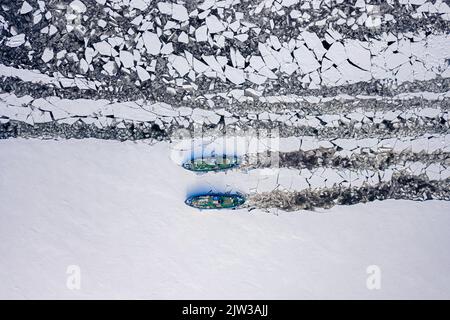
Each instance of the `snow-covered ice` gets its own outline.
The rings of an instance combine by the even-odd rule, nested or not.
[[[325,213],[299,212],[276,215],[247,210],[200,212],[185,206],[183,200],[187,193],[196,190],[195,176],[170,161],[168,144],[162,143],[151,146],[145,143],[115,142],[92,140],[41,141],[16,139],[0,142],[0,199],[1,205],[0,226],[0,298],[81,298],[228,299],[367,298],[450,298],[450,255],[445,246],[449,241],[450,206],[448,202],[431,201],[422,203],[394,200],[334,208]],[[66,270],[69,265],[78,265],[81,269],[81,290],[69,290],[66,286]],[[381,290],[367,290],[367,267],[376,264],[382,271]]]

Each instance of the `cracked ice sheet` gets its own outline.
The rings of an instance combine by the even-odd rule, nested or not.
[[[5,93],[0,95],[0,116],[13,120],[21,120],[22,118],[16,118],[8,108],[20,107],[28,110],[23,111],[30,113],[43,111],[53,113],[53,119],[57,120],[69,117],[89,117],[96,118],[104,116],[114,116],[117,120],[152,121],[160,118],[166,121],[171,118],[177,121],[192,121],[199,124],[215,124],[220,120],[221,110],[208,110],[197,108],[193,109],[184,107],[175,108],[165,103],[158,103],[148,104],[143,101],[112,103],[106,100],[73,99],[73,100],[51,97],[34,99],[30,96],[25,104],[21,99],[16,101],[17,97],[13,94]],[[269,119],[292,126],[311,126],[336,127],[340,125],[339,120],[352,121],[361,120],[365,117],[371,117],[373,123],[380,123],[384,120],[394,121],[398,115],[410,121],[417,119],[441,117],[448,120],[448,111],[437,108],[412,108],[408,110],[395,110],[376,112],[365,112],[359,108],[355,108],[355,110],[344,118],[339,114],[323,114],[319,116],[313,116],[289,112],[280,114],[274,113],[268,113],[264,119],[260,113],[261,122]],[[232,114],[228,114],[225,118],[229,118]],[[325,123],[320,124],[318,118]],[[246,119],[241,114],[241,120]],[[438,95],[438,100],[442,97]]]
[[[120,119],[125,119],[139,121],[152,121],[160,117],[175,117],[180,114],[169,105],[164,103],[156,103],[143,105],[133,102],[112,103],[108,100],[68,99],[63,99],[56,97],[51,97],[35,99],[27,95],[26,103],[31,103],[30,107],[24,107],[24,99],[19,99],[13,95],[5,93],[0,95],[0,116],[7,116],[13,120],[20,120],[8,111],[9,108],[18,107],[31,113],[39,110],[51,112],[56,120],[63,119],[69,117],[90,117],[95,118],[112,115]],[[38,110],[31,108],[40,108]]]
[[[301,190],[311,188],[318,188],[331,187],[335,184],[345,187],[360,187],[364,183],[375,185],[383,181],[389,181],[394,173],[404,172],[415,175],[426,174],[432,180],[447,179],[450,175],[450,169],[438,163],[428,168],[429,163],[409,162],[394,163],[384,170],[375,171],[371,170],[322,168],[308,169],[276,169],[277,162],[274,168],[258,169],[258,165],[245,157],[257,153],[262,154],[269,150],[287,152],[300,150],[305,151],[316,150],[320,148],[331,148],[340,147],[342,151],[336,151],[336,156],[348,157],[354,154],[364,154],[369,148],[373,152],[385,152],[389,150],[395,153],[409,151],[417,153],[422,152],[448,152],[445,138],[441,136],[430,136],[411,138],[381,140],[377,139],[338,139],[330,141],[319,141],[313,137],[267,138],[261,138],[240,136],[221,138],[209,137],[183,140],[171,146],[171,158],[173,162],[179,165],[196,158],[227,155],[228,156],[237,156],[242,163],[242,168],[251,168],[246,173],[246,180],[240,180],[241,173],[240,169],[199,178],[215,192],[224,191],[231,185],[239,191],[244,193],[267,192],[277,189],[284,190]],[[224,186],[223,181],[230,182]]]
[[[199,138],[194,140],[188,139],[177,141],[171,146],[171,159],[176,163],[180,164],[191,158],[191,150],[194,146],[194,155],[199,156],[202,149],[205,155],[214,153],[221,154],[223,150],[236,150],[236,156],[242,156],[248,154],[262,153],[268,151],[292,152],[297,151],[308,151],[323,148],[331,148],[338,146],[347,152],[350,151],[356,152],[363,148],[370,148],[374,151],[378,151],[378,149],[390,149],[395,152],[400,152],[409,149],[419,152],[424,151],[429,153],[441,150],[448,152],[450,148],[448,144],[450,140],[450,134],[438,135],[427,135],[420,136],[382,139],[378,138],[356,139],[344,139],[322,140],[312,136],[306,136],[282,138],[258,138],[254,136],[229,136],[225,137],[225,143],[223,137],[206,137],[203,139]]]
[[[296,103],[300,102],[317,103],[325,102],[335,100],[339,101],[366,100],[381,100],[385,101],[398,100],[407,100],[415,98],[420,98],[431,101],[434,100],[442,100],[450,97],[450,91],[442,92],[425,92],[409,92],[398,94],[392,97],[375,96],[365,95],[361,95],[353,96],[345,94],[341,94],[334,96],[329,97],[317,96],[301,96],[293,94],[287,95],[265,96],[259,97],[259,101],[263,102],[272,103]]]
[[[281,168],[251,169],[245,172],[245,179],[241,179],[244,172],[238,169],[225,172],[219,172],[206,175],[199,175],[197,179],[197,184],[203,192],[239,192],[244,194],[248,194],[268,192],[276,190],[295,191],[299,191],[309,189],[317,189],[328,188],[337,186],[344,187],[350,187],[375,186],[382,182],[386,182],[391,180],[393,174],[406,173],[414,175],[419,175],[423,174],[427,175],[430,180],[443,180],[450,177],[450,169],[442,165],[438,164],[431,166],[425,163],[419,162],[408,162],[401,165],[397,164],[389,167],[384,170],[370,170],[366,169],[360,170],[327,168],[301,169],[302,170],[295,169]]]
[[[353,96],[345,94],[341,94],[329,97],[313,96],[301,96],[294,94],[270,96],[272,95],[256,97],[260,102],[275,103],[295,103],[299,102],[318,103],[333,100],[337,100],[342,101],[359,99],[364,100],[374,99],[379,100],[406,100],[419,97],[428,100],[440,100],[450,97],[450,91],[442,92],[430,92],[425,91],[421,92],[406,92],[389,97],[362,95]],[[48,85],[53,85],[58,88],[65,87],[77,87],[83,90],[96,88],[96,83],[82,78],[78,78],[52,77],[35,70],[20,69],[0,64],[0,76],[14,78],[18,78],[24,82],[37,83]],[[227,92],[209,94],[211,97],[220,96],[226,96],[235,98],[232,94],[234,90]],[[243,90],[242,95],[236,99],[241,102],[255,99],[245,95]],[[238,79],[239,84],[242,82],[242,73],[237,73],[238,78],[233,74],[234,78]],[[195,59],[194,61],[194,69],[195,67]]]
[[[394,200],[349,206],[338,206],[328,210],[326,215],[308,212],[270,215],[256,209],[250,213],[245,210],[200,212],[184,205],[183,200],[188,192],[186,187],[195,182],[196,176],[167,160],[168,144],[160,143],[153,146],[141,143],[87,140],[46,141],[17,139],[0,141],[0,197],[3,213],[0,217],[0,271],[0,298],[75,298],[224,299],[377,298],[450,298],[449,251],[442,249],[442,244],[450,241],[448,232],[450,203],[440,201],[417,202]],[[90,284],[81,290],[67,290],[56,269],[64,273],[68,265],[78,263],[83,270],[89,270]],[[381,266],[384,276],[396,279],[395,286],[385,286],[378,292],[367,290],[365,283],[367,265],[375,262]],[[273,276],[273,269],[284,275],[286,282],[280,287],[279,278]],[[175,256],[183,260],[182,264],[173,260]],[[105,261],[112,263],[114,267],[105,267]],[[330,280],[336,290],[329,291]],[[36,248],[47,251],[44,256]],[[423,290],[422,283],[427,283],[427,290]],[[37,272],[41,277],[29,277]]]
[[[90,89],[95,89],[96,85],[94,81],[89,81],[85,79],[81,78],[67,78],[62,76],[60,77],[53,77],[42,73],[37,70],[20,69],[6,66],[0,63],[0,76],[18,78],[26,82],[46,84],[54,85],[58,88],[63,87],[77,87],[83,90]]]
[[[404,100],[419,97],[429,100],[439,100],[450,96],[450,92],[425,92],[407,92],[396,95],[392,97],[372,96],[363,95],[353,96],[342,94],[330,97],[312,96],[301,96],[294,94],[270,96],[261,96],[257,99],[262,102],[275,103],[283,102],[288,103],[301,102],[306,101],[311,103],[325,101],[329,101],[330,99],[341,100],[366,99],[399,99]],[[53,85],[58,88],[65,87],[77,87],[83,90],[96,88],[96,83],[82,78],[51,77],[36,70],[21,69],[0,64],[0,76],[18,78],[25,82],[38,83],[46,85]],[[231,79],[240,79],[235,83],[242,83],[243,76],[240,70],[235,68],[229,68],[233,73],[230,72]],[[230,96],[232,91],[226,92],[211,94],[211,97],[216,96]],[[183,73],[187,73],[187,66],[184,65],[184,59],[181,64]],[[236,99],[244,101],[254,98],[242,95],[243,97]],[[216,64],[215,69],[222,71],[220,66]],[[217,63],[217,61],[213,61],[207,60],[211,63]],[[199,61],[194,59],[194,69],[195,67],[195,61]],[[205,58],[211,59],[210,56]]]
[[[272,34],[268,43],[258,43],[259,54],[264,62],[258,70],[246,69],[244,78],[241,73],[236,79],[236,72],[227,71],[230,77],[222,76],[225,65],[221,65],[219,70],[215,70],[222,81],[228,81],[235,85],[241,85],[245,79],[262,84],[268,79],[277,79],[276,71],[290,76],[295,70],[300,69],[299,75],[306,75],[306,79],[310,79],[314,85],[333,86],[375,79],[393,79],[400,83],[407,81],[433,79],[439,76],[449,77],[449,69],[446,61],[449,57],[448,35],[444,34],[431,35],[427,37],[412,38],[414,42],[404,41],[404,36],[390,34],[381,38],[364,41],[343,38],[330,28],[326,35],[332,35],[331,47],[327,50],[322,46],[321,41],[314,33],[301,32],[301,42],[294,39],[284,39],[283,47],[278,38]],[[112,35],[86,48],[84,54],[85,58],[71,55],[74,64],[86,72],[91,68],[95,71],[106,70],[111,77],[116,75],[116,68],[123,68],[126,73],[138,74],[139,69],[142,76],[142,69],[135,68],[129,58],[119,59],[126,62],[116,66],[117,47],[123,52],[140,52],[134,59],[141,65],[150,69],[152,59],[142,60],[146,52],[167,62],[171,58],[160,46],[171,44],[172,32],[163,27],[169,34],[156,30],[148,22],[136,21],[134,13],[126,18],[132,18],[138,30],[132,30],[132,37],[125,43],[124,38],[128,37],[123,30],[116,35]],[[228,22],[207,11],[201,28],[191,30],[200,40],[212,47],[220,42],[214,37],[209,44],[207,32],[214,35],[227,32]],[[160,3],[157,10],[173,17],[172,26],[167,29],[178,28],[178,22],[189,24],[189,16],[185,6],[178,4]],[[46,48],[45,54],[39,58],[47,63],[57,60],[56,65],[65,58],[67,53],[54,58],[52,48]],[[143,5],[143,0],[138,0],[131,8],[147,8],[150,2]],[[189,73],[190,78],[206,75],[207,71],[198,72]],[[178,76],[183,77],[187,76],[186,67],[177,70]],[[401,52],[393,51],[390,42],[395,42]],[[238,68],[240,73],[244,72],[243,64]],[[410,46],[409,52],[401,49]],[[113,7],[124,5],[116,2]],[[199,14],[197,12],[192,14],[192,19]],[[335,62],[336,67],[329,63],[325,61]],[[201,54],[193,58],[200,59]],[[218,47],[226,47],[223,43]],[[138,77],[142,80],[148,78]],[[170,75],[176,77],[175,73]]]

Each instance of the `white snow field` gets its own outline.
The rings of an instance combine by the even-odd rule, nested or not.
[[[0,141],[0,298],[7,299],[66,299],[130,298],[171,299],[258,299],[349,298],[353,299],[408,298],[450,298],[450,203],[437,201],[419,202],[392,200],[352,206],[342,206],[320,211],[271,214],[257,210],[213,211],[199,211],[186,206],[183,201],[188,193],[210,183],[232,184],[237,180],[246,181],[245,173],[196,176],[172,162],[169,145],[95,140],[75,140],[53,141],[14,139]],[[378,291],[366,288],[367,267],[376,264],[381,269],[381,287]],[[66,270],[69,265],[78,265],[81,271],[81,288],[73,291],[66,286],[67,277]]]

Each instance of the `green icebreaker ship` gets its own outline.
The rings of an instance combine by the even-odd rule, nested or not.
[[[225,194],[215,193],[213,194],[208,194],[193,196],[188,198],[185,202],[189,206],[199,209],[233,209],[238,207],[245,203],[245,197],[240,194]]]
[[[182,165],[185,169],[196,172],[201,172],[218,171],[227,170],[239,166],[238,158],[234,157],[233,158],[221,157],[210,157],[206,158],[202,158],[194,159],[190,161],[185,163]]]

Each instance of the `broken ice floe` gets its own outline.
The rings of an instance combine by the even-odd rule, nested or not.
[[[277,129],[282,131],[282,136],[311,134],[328,138],[378,135],[384,137],[403,136],[414,133],[444,133],[448,131],[449,121],[448,109],[443,105],[432,105],[424,107],[423,103],[414,107],[394,109],[365,110],[357,104],[353,109],[347,110],[346,114],[330,113],[311,114],[310,110],[287,109],[283,108],[272,112],[263,111],[258,114],[247,110],[239,110],[230,112],[223,109],[212,110],[195,107],[173,107],[166,103],[161,102],[151,103],[143,101],[127,102],[112,102],[105,99],[96,100],[80,99],[62,99],[57,97],[35,98],[28,96],[27,104],[15,98],[15,94],[0,94],[0,114],[4,122],[16,120],[23,121],[23,114],[28,114],[26,122],[31,124],[54,121],[63,122],[69,119],[97,124],[99,128],[103,127],[103,119],[119,123],[123,121],[157,123],[160,128],[172,131],[183,128],[199,127],[206,125],[228,128],[239,127],[243,130],[249,128],[273,130]]]
[[[299,191],[274,190],[261,193],[254,193],[248,196],[246,206],[249,208],[256,208],[269,210],[274,209],[280,209],[288,211],[305,210],[313,210],[317,208],[330,208],[336,205],[351,205],[359,203],[365,203],[378,200],[398,199],[419,201],[432,200],[441,200],[450,201],[450,195],[448,187],[450,179],[440,180],[430,180],[424,175],[419,176],[404,174],[398,174],[393,176],[390,180],[373,185],[364,184],[360,186],[345,187],[319,188],[315,189],[309,188]]]
[[[94,82],[98,73],[108,77],[114,77],[118,74],[129,79],[136,87],[148,81],[170,80],[174,86],[194,86],[200,80],[218,79],[228,86],[267,86],[283,78],[295,77],[304,88],[314,89],[380,79],[394,81],[399,84],[410,81],[424,81],[440,77],[448,77],[449,39],[446,33],[426,35],[424,31],[397,33],[382,33],[376,37],[364,40],[348,38],[330,26],[318,34],[303,27],[293,35],[270,34],[279,30],[271,18],[265,31],[270,36],[258,38],[248,44],[252,50],[247,50],[244,45],[233,46],[233,41],[247,42],[249,33],[259,36],[266,19],[254,20],[252,13],[278,8],[275,12],[280,15],[287,14],[295,2],[263,1],[247,12],[234,11],[234,3],[222,2],[205,2],[195,7],[177,3],[143,1],[97,1],[91,8],[82,1],[78,0],[55,8],[43,5],[36,6],[35,14],[46,16],[33,24],[40,24],[43,37],[49,37],[50,41],[42,39],[27,42],[29,59],[35,61],[38,56],[44,64],[39,68],[47,73],[79,70],[79,74],[71,74]],[[353,8],[354,15],[349,17],[339,8],[333,9],[329,18],[338,17],[360,22],[353,25],[369,23],[372,27],[384,22],[375,16],[378,7],[358,0]],[[22,49],[28,36],[12,25],[7,30],[6,46],[10,49],[4,57],[13,65],[12,56]],[[438,1],[433,4],[427,2],[421,3],[420,14],[440,13],[443,20],[448,18],[448,5]],[[61,46],[56,37],[70,48],[72,35],[87,44],[60,56],[56,48]],[[307,2],[301,6],[303,19],[309,19],[304,15],[309,11],[320,11],[319,1]],[[24,1],[19,10],[23,18],[33,13],[34,3]],[[122,29],[116,23],[117,18],[131,23],[130,29]],[[65,12],[64,18],[71,23],[63,26],[54,19]],[[106,87],[114,82],[107,81],[96,85]],[[104,32],[110,23],[115,32]],[[292,25],[282,27],[289,29],[296,29],[294,20]],[[159,64],[161,72],[156,72],[155,63]],[[95,7],[97,15],[89,15]],[[116,10],[125,10],[121,16]],[[14,11],[13,6],[5,12]],[[329,6],[329,1],[322,5]],[[42,47],[41,42],[48,44]]]

